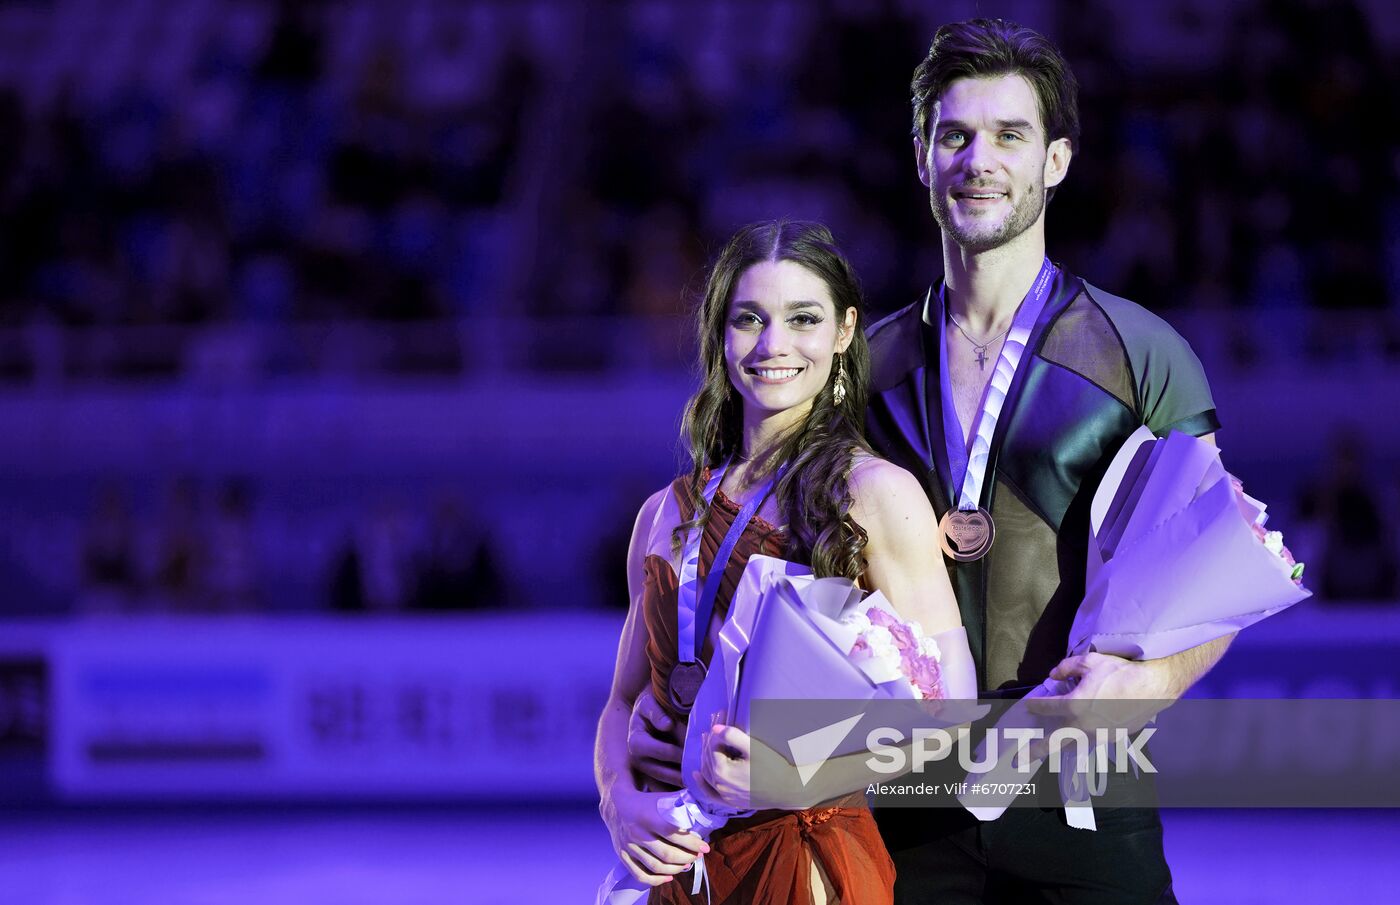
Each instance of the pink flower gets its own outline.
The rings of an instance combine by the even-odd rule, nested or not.
[[[933,658],[916,655],[903,659],[902,669],[913,685],[920,690],[923,699],[940,699],[946,696],[941,679],[941,668]]]
[[[902,623],[890,613],[882,608],[877,606],[872,606],[866,611],[866,615],[872,624],[881,626],[887,628],[891,628]]]
[[[1243,517],[1250,521],[1251,529],[1258,540],[1267,547],[1275,552],[1292,570],[1292,579],[1298,587],[1304,587],[1301,578],[1304,566],[1297,563],[1290,550],[1282,544],[1280,532],[1269,532],[1260,522],[1255,520],[1255,511],[1245,499],[1242,482],[1233,476],[1229,476],[1235,493],[1236,502]],[[1275,535],[1271,540],[1270,534]]]
[[[936,658],[920,654],[920,640],[912,627],[881,607],[871,607],[866,614],[872,626],[887,630],[893,640],[900,657],[900,671],[924,699],[939,699],[945,697],[941,676],[941,669]],[[851,656],[869,652],[871,648],[863,633],[857,639],[851,650]]]

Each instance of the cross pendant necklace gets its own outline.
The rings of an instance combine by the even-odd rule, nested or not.
[[[1009,332],[1011,325],[991,339],[985,342],[979,342],[964,330],[950,312],[948,317],[959,331],[972,345],[980,371],[985,369],[985,365],[988,358],[988,351],[991,345],[995,343]]]

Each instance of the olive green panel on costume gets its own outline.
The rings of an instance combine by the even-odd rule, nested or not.
[[[1090,298],[1106,317],[1120,337],[1137,391],[1135,407],[1142,422],[1160,437],[1173,429],[1197,436],[1216,431],[1220,426],[1209,385],[1202,365],[1190,346],[1166,321],[1139,305],[1085,283]]]
[[[1031,510],[1006,483],[998,482],[992,509],[996,530],[993,546],[987,555],[987,630],[985,654],[985,685],[990,690],[1009,684],[1035,684],[1045,677],[1043,673],[1032,678],[1021,677],[1021,668],[1029,637],[1042,617],[1042,606],[1053,597],[1060,582],[1056,532],[1046,521]]]
[[[1082,292],[1058,318],[1048,333],[1039,351],[1041,357],[1076,372],[1115,397],[1125,406],[1137,411],[1131,367],[1121,339],[1108,317]]]
[[[1015,407],[1007,420],[997,460],[991,507],[998,534],[987,563],[985,675],[987,689],[1039,683],[1066,652],[1068,630],[1083,593],[1089,503],[1113,454],[1139,424],[1132,407],[1075,369],[1033,355],[1026,363]],[[1120,352],[1118,361],[1126,365],[1127,358]]]

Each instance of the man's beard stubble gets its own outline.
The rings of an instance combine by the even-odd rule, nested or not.
[[[946,235],[952,238],[960,248],[969,253],[978,254],[1003,246],[1016,238],[1032,226],[1044,210],[1046,193],[1043,181],[1038,180],[1023,193],[1001,225],[989,233],[977,233],[955,223],[946,194],[936,190],[930,192],[930,205],[935,220]],[[962,188],[985,188],[972,183],[958,186]]]

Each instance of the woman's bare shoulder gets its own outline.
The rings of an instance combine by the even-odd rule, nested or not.
[[[881,457],[863,451],[853,455],[849,483],[852,493],[861,496],[882,496],[893,493],[915,492],[922,498],[924,487],[911,472]]]
[[[913,519],[932,519],[932,510],[921,482],[909,471],[880,457],[864,453],[854,457],[848,485],[852,496],[852,513],[868,529],[881,523],[895,525]]]

